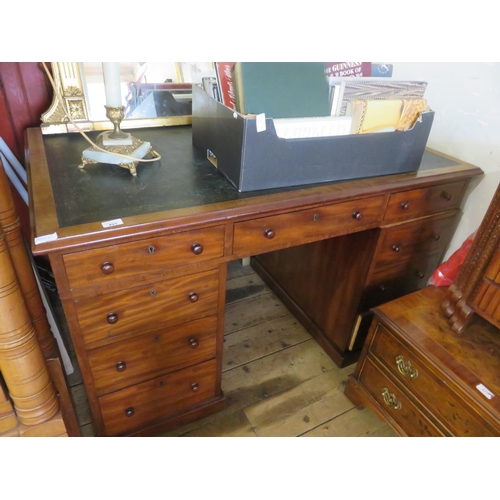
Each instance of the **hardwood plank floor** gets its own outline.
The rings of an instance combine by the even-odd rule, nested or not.
[[[300,436],[315,437],[396,436],[389,426],[378,419],[369,409],[358,411],[343,393],[347,377],[354,369],[354,365],[339,369],[311,336],[297,321],[251,268],[237,261],[229,263],[228,269],[222,387],[228,403],[222,411],[168,432],[159,434],[158,437],[179,436],[213,436],[283,437]],[[70,341],[70,352],[77,371],[68,378],[83,436],[94,436],[88,402]]]

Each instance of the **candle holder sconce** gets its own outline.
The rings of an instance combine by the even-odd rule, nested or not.
[[[152,159],[157,158],[161,156],[154,150],[149,142],[142,141],[121,130],[120,124],[124,117],[124,106],[115,107],[105,106],[106,110],[106,115],[113,125],[115,129],[111,132],[105,132],[99,135],[95,143],[96,145],[86,149],[82,153],[81,163],[78,168],[82,169],[89,164],[104,163],[120,165],[120,167],[128,169],[133,176],[137,176],[136,167],[140,160],[149,154]],[[137,161],[133,160],[137,157]]]

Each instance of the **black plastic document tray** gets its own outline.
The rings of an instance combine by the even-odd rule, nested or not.
[[[284,139],[277,136],[272,118],[266,118],[265,131],[257,132],[256,117],[243,116],[215,100],[202,89],[193,85],[193,106],[192,129],[193,145],[206,154],[215,155],[217,167],[240,192],[320,183],[378,176],[415,171],[419,168],[434,118],[434,111],[424,112],[412,129],[403,132],[392,132],[312,138]]]

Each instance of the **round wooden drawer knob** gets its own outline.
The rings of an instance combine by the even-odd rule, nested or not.
[[[440,239],[440,234],[436,233],[435,232],[432,236],[432,237],[435,241],[439,241]]]
[[[189,340],[189,344],[192,349],[196,349],[199,345],[199,343],[197,339],[195,338],[193,338]]]
[[[422,271],[418,271],[417,270],[416,275],[419,279],[423,279],[425,277],[425,273],[421,272]]]
[[[269,229],[265,231],[264,236],[268,239],[273,239],[275,237],[275,233],[274,230],[270,229]]]
[[[451,201],[452,197],[453,196],[449,193],[444,191],[441,193],[441,197],[445,199],[447,201]]]
[[[132,417],[135,413],[135,411],[133,407],[129,407],[124,410],[125,415],[128,417]]]
[[[115,313],[111,313],[107,315],[107,322],[110,324],[116,324],[118,320],[118,315]]]
[[[116,364],[116,371],[121,372],[125,371],[126,367],[126,362],[122,361],[121,361],[117,363]]]
[[[408,210],[409,208],[409,202],[405,201],[407,202],[402,202],[400,205],[401,209],[404,210]]]
[[[193,253],[196,255],[200,255],[203,251],[203,246],[200,244],[193,244],[191,248]]]
[[[193,292],[189,294],[189,298],[190,302],[194,303],[198,301],[199,297],[198,294],[197,294]]]
[[[393,244],[392,249],[395,253],[398,253],[400,250],[400,246],[398,245],[394,245]]]
[[[102,273],[108,275],[114,272],[114,267],[112,263],[110,262],[104,262],[101,267],[101,269]]]
[[[191,384],[191,389],[193,392],[197,392],[199,389],[199,385],[198,383],[195,383]]]
[[[352,217],[356,220],[361,220],[362,218],[362,214],[359,212],[357,211],[353,213]]]

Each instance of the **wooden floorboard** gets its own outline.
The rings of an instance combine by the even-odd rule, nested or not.
[[[250,266],[243,266],[239,260],[228,264],[222,387],[228,404],[222,411],[158,436],[213,437],[237,436],[242,437],[318,437],[395,436],[394,432],[368,409],[357,410],[343,393],[347,377],[354,369],[354,365],[341,369],[337,367],[324,351],[255,273]],[[78,368],[69,379],[83,436],[94,436],[90,411]],[[70,354],[77,367],[72,349]]]

